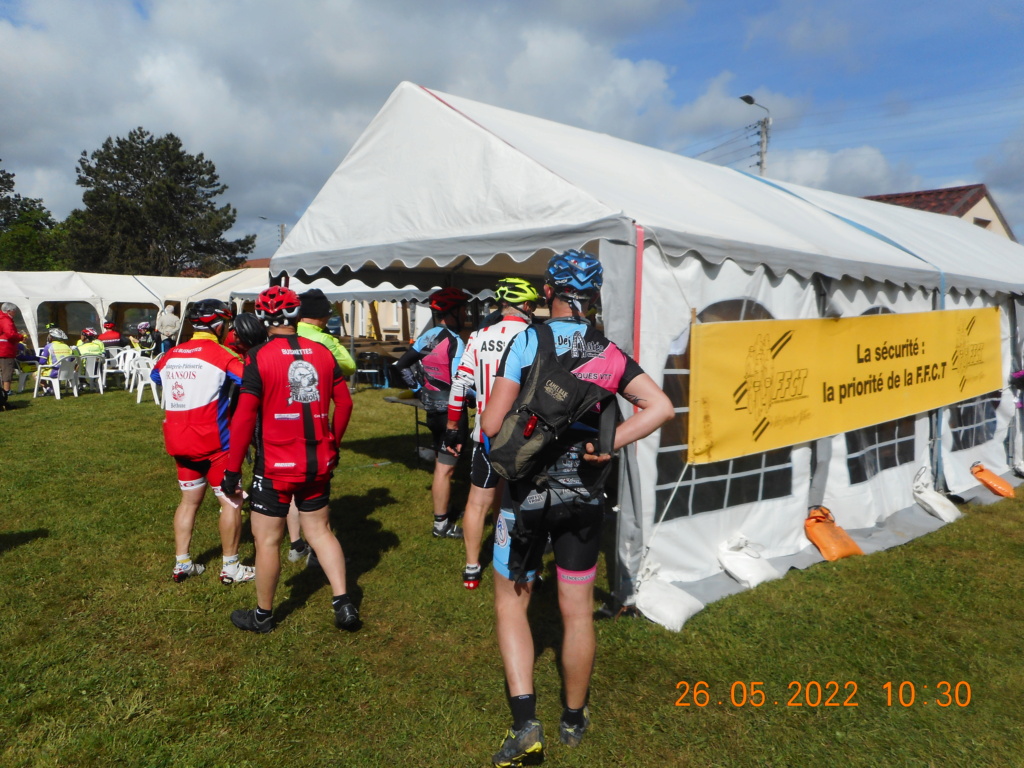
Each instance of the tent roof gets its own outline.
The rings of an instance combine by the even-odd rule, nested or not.
[[[167,296],[167,300],[186,304],[208,298],[214,298],[228,301],[234,289],[242,286],[255,284],[261,281],[263,285],[267,285],[267,270],[262,268],[243,268],[219,273],[206,278],[198,279],[192,284]]]
[[[373,288],[358,280],[351,280],[340,286],[323,278],[308,282],[292,279],[289,286],[298,293],[314,288],[321,289],[331,302],[344,301],[425,301],[431,292],[420,290],[413,286],[398,288],[388,283]],[[262,281],[232,290],[231,299],[253,300],[270,285],[264,269]]]
[[[361,280],[401,279],[423,285],[437,278],[438,270],[504,272],[541,251],[578,247],[597,237],[633,242],[635,221],[670,254],[695,250],[712,262],[731,259],[750,269],[763,264],[774,271],[874,279],[930,287],[1016,291],[1024,280],[1024,249],[1010,242],[1006,249],[993,245],[994,235],[944,217],[789,185],[774,184],[748,174],[611,137],[403,83],[394,92],[314,200],[271,261],[271,272],[346,279],[357,269]],[[953,267],[964,258],[965,252],[993,251],[992,265],[949,268],[944,281],[937,263]],[[953,243],[937,231],[955,233]]]

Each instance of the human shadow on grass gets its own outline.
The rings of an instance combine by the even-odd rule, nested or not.
[[[0,554],[12,549],[40,538],[47,538],[50,534],[49,530],[43,528],[26,531],[20,531],[4,533],[0,533]]]
[[[344,450],[353,452],[357,456],[345,457],[339,468],[367,466],[386,461],[403,465],[410,469],[421,469],[429,472],[433,472],[433,460],[429,461],[419,458],[415,435],[407,434],[352,440],[347,439],[341,444]],[[420,434],[420,445],[426,447],[433,445],[430,433],[424,428]]]
[[[398,546],[400,539],[394,532],[385,529],[379,520],[372,518],[373,513],[379,508],[397,503],[388,488],[375,488],[360,496],[347,495],[332,499],[329,509],[330,523],[340,542],[345,554],[347,592],[358,608],[363,598],[363,592],[358,583],[360,577],[378,565],[384,553]],[[329,582],[322,570],[315,568],[306,568],[283,582],[291,590],[288,596],[275,610],[275,616],[279,623],[294,611],[306,604],[311,596]]]

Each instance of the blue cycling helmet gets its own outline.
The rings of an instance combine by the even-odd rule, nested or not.
[[[553,257],[548,264],[546,282],[554,287],[558,292],[577,293],[589,293],[599,291],[603,284],[603,267],[596,257],[585,251],[569,250]]]

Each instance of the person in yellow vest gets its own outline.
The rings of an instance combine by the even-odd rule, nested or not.
[[[57,364],[62,358],[74,355],[72,349],[68,344],[67,334],[61,329],[57,327],[51,327],[48,332],[47,343],[41,351],[39,357],[40,366],[37,376],[53,379],[57,378],[59,371]],[[52,385],[48,386],[44,383],[44,395],[52,394]]]
[[[98,335],[95,329],[91,327],[86,327],[81,331],[79,340],[73,352],[79,355],[104,355],[105,350],[105,346],[102,342],[98,340]]]
[[[330,350],[338,363],[344,376],[351,376],[357,369],[355,361],[337,338],[323,330],[332,312],[331,304],[321,289],[308,289],[300,295],[301,306],[300,319],[296,327],[298,335],[321,343]]]

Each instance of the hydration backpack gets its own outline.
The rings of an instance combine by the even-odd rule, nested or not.
[[[514,481],[531,478],[543,485],[544,468],[559,455],[558,441],[571,425],[597,404],[611,398],[614,394],[595,384],[578,379],[559,359],[556,353],[553,331],[548,325],[542,323],[530,327],[536,333],[538,344],[537,355],[512,408],[505,417],[498,433],[490,440],[489,461],[497,473],[507,480]],[[607,403],[602,412],[600,435],[598,439],[599,453],[611,453],[614,438],[615,410],[613,403]]]

